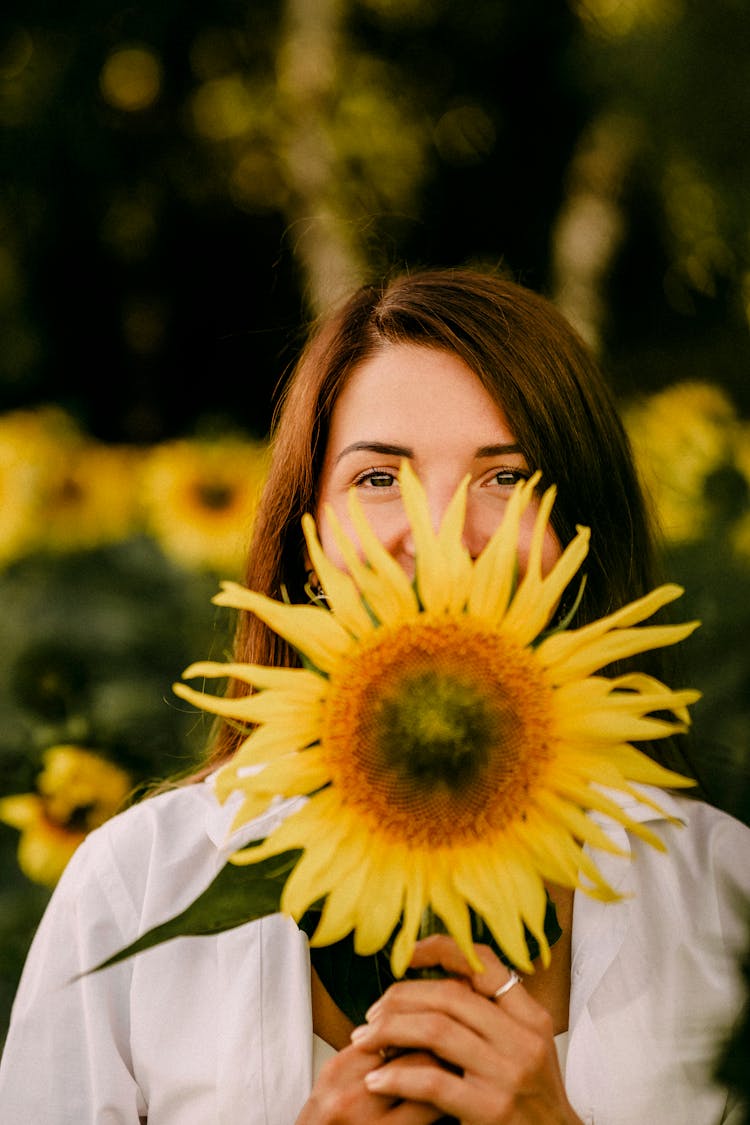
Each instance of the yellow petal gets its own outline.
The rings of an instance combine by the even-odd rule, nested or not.
[[[578,526],[575,538],[571,541],[542,582],[542,590],[537,619],[534,623],[537,631],[532,634],[529,628],[528,639],[532,640],[548,623],[557,607],[564,592],[579,571],[589,552],[590,529]]]
[[[332,857],[327,871],[322,881],[327,885],[327,895],[320,920],[309,944],[316,946],[331,944],[345,937],[355,927],[359,897],[366,889],[364,881],[364,860],[371,843],[367,834],[354,828],[341,839],[340,846]]]
[[[356,491],[351,489],[348,495],[348,513],[368,562],[379,582],[386,585],[399,606],[401,615],[408,617],[416,612],[417,602],[411,581],[399,564],[385,548],[378,537],[372,530],[363,513]]]
[[[308,513],[302,517],[302,527],[310,557],[311,564],[329,600],[330,608],[343,627],[355,637],[360,638],[369,634],[374,628],[372,620],[363,604],[360,593],[351,576],[338,570],[325,555],[318,538],[314,520]]]
[[[293,764],[283,757],[265,766],[250,778],[245,778],[241,788],[247,795],[270,796],[278,795],[286,797],[309,794],[322,787],[330,781],[330,771],[326,763],[314,749],[295,756]]]
[[[612,663],[649,650],[675,644],[689,636],[698,626],[700,622],[694,621],[680,625],[668,626],[646,626],[619,630],[593,640],[583,646],[573,649],[568,656],[562,659],[551,659],[551,650],[548,646],[565,634],[553,636],[542,642],[536,653],[542,665],[547,667],[555,684],[561,684],[571,679],[584,677]]]
[[[550,965],[551,953],[545,930],[545,923],[547,907],[547,899],[546,890],[541,880],[516,857],[513,862],[506,864],[507,876],[512,882],[523,919],[527,927],[536,939],[542,964],[546,968]]]
[[[537,607],[542,591],[541,554],[550,512],[556,496],[556,489],[554,485],[545,491],[536,513],[529,548],[525,572],[505,615],[504,623],[504,631],[508,632],[523,643],[537,635],[538,629],[530,633],[529,627],[525,624],[530,613],[537,615]],[[529,635],[523,640],[519,640],[522,633]]]
[[[315,806],[323,795],[316,795],[288,816],[259,844],[255,844],[239,850],[230,857],[231,862],[238,865],[249,865],[270,858],[283,852],[306,847],[311,837],[311,832],[318,828],[318,817]]]
[[[397,862],[393,862],[390,848],[377,855],[371,848],[365,859],[366,869],[364,878],[368,891],[367,899],[361,898],[359,903],[354,947],[356,953],[362,956],[372,955],[385,946],[397,923],[401,913],[404,895],[403,886],[403,874]]]
[[[696,702],[701,698],[702,692],[691,690],[674,691],[655,678],[641,673],[633,672],[615,678],[611,683],[612,689],[623,689],[627,691],[638,691],[642,696],[663,697],[663,703],[653,709],[669,709],[685,724],[689,723],[690,719],[687,706]]]
[[[537,651],[544,654],[545,663],[550,664],[565,661],[577,650],[588,645],[593,641],[614,630],[629,628],[640,623],[677,598],[684,592],[683,588],[674,584],[665,584],[614,612],[606,616],[577,629],[570,629],[547,638]]]
[[[520,849],[532,857],[536,867],[545,878],[561,886],[574,887],[582,886],[579,873],[583,850],[570,838],[568,833],[543,821],[532,809],[527,809],[524,822],[516,822],[512,830],[516,835]]]
[[[628,854],[616,846],[600,826],[577,805],[549,791],[543,791],[536,794],[535,801],[538,808],[552,819],[566,826],[574,837],[580,840],[585,840],[592,846],[611,853],[624,856]]]
[[[668,710],[679,716],[686,725],[691,721],[686,707],[697,701],[702,693],[689,689],[673,691],[654,678],[636,673],[631,673],[609,680],[604,677],[589,677],[582,680],[573,680],[559,686],[554,694],[556,709],[560,714],[601,710],[621,711],[639,715]]]
[[[241,743],[232,760],[239,767],[255,767],[295,751],[303,750],[318,741],[318,733],[312,737],[303,715],[298,723],[294,725],[269,724],[257,728]]]
[[[356,548],[343,530],[335,512],[330,505],[325,505],[326,516],[333,536],[347,569],[358,587],[368,608],[379,623],[399,622],[404,619],[415,616],[419,610],[416,596],[409,583],[407,597],[401,584],[406,577],[403,571],[395,586],[360,558]]]
[[[16,829],[24,830],[37,823],[44,815],[44,808],[41,798],[35,794],[20,794],[3,797],[0,801],[0,821]]]
[[[427,869],[428,879],[427,895],[435,912],[442,920],[448,930],[464,954],[475,972],[482,972],[483,966],[476,952],[472,938],[470,916],[465,899],[455,890],[453,873],[451,869],[453,857],[449,854],[447,858],[443,852],[435,852]]]
[[[414,855],[409,864],[411,870],[409,879],[406,883],[405,892],[404,913],[400,929],[393,944],[391,956],[391,967],[394,977],[401,978],[408,967],[412,957],[424,911],[427,904],[425,870],[420,856]]]
[[[626,814],[618,804],[591,786],[584,786],[573,780],[566,781],[561,778],[556,781],[555,789],[557,793],[587,808],[601,812],[618,822],[630,832],[636,835],[660,851],[666,850],[660,838],[642,823],[635,820]],[[611,788],[625,789],[621,779]]]
[[[282,901],[285,912],[298,920],[315,903],[327,893],[332,881],[332,865],[337,858],[346,853],[345,847],[346,835],[344,829],[337,829],[316,838],[313,846],[307,847],[285,884]],[[318,812],[314,810],[316,819]]]
[[[684,724],[654,718],[622,713],[612,708],[597,711],[591,710],[585,713],[558,715],[557,728],[560,736],[573,742],[578,740],[607,742],[618,741],[644,741],[666,737],[684,731]]]
[[[321,721],[321,705],[310,706],[306,709],[300,709],[300,701],[278,692],[261,693],[239,697],[221,697],[199,692],[181,683],[175,683],[172,690],[181,698],[206,711],[245,722],[262,722],[282,720],[284,736],[298,742],[301,738],[313,743],[319,736]]]
[[[243,793],[243,800],[233,819],[230,831],[234,833],[247,824],[269,811],[271,805],[274,798],[268,794],[260,795],[248,795]]]
[[[323,946],[332,944],[342,939],[355,928],[357,916],[358,897],[362,890],[361,871],[361,864],[352,864],[345,879],[337,881],[328,892],[319,922],[310,940],[310,946]]]
[[[292,605],[278,602],[231,582],[223,582],[222,591],[212,599],[215,604],[233,607],[251,612],[296,649],[307,656],[317,668],[324,672],[330,672],[352,645],[351,637],[330,612],[323,607]]]
[[[184,679],[232,677],[260,689],[278,689],[297,692],[313,698],[322,698],[327,689],[327,680],[312,671],[296,668],[271,667],[251,664],[226,662],[201,661],[191,664],[182,674]]]
[[[456,862],[455,881],[458,891],[464,895],[488,926],[501,949],[520,970],[532,973],[533,967],[529,959],[520,909],[513,886],[508,880],[499,857],[487,849],[468,849],[463,849]]]
[[[416,581],[421,603],[428,612],[440,614],[453,605],[457,613],[463,608],[471,574],[471,560],[462,540],[465,517],[467,488],[470,479],[468,475],[463,479],[448,505],[438,535],[433,531],[431,517],[424,489],[406,460],[402,464],[399,478],[403,501],[414,539],[416,563]]]
[[[519,531],[521,517],[533,498],[536,485],[541,477],[541,473],[536,473],[527,481],[519,482],[514,488],[500,524],[475,562],[472,585],[468,603],[468,611],[473,616],[494,624],[502,619],[506,611],[515,579]]]

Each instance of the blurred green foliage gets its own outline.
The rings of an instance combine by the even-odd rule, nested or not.
[[[225,659],[230,641],[228,616],[210,604],[218,582],[212,575],[185,571],[166,557],[146,536],[90,551],[56,555],[37,554],[17,561],[0,576],[0,608],[4,675],[0,679],[0,793],[7,794],[33,792],[45,749],[62,743],[84,746],[128,770],[137,794],[164,777],[188,772],[204,749],[209,729],[207,721],[184,708],[171,692],[171,685],[191,660],[204,653]],[[19,832],[0,823],[0,1001],[4,1027],[21,964],[50,892],[21,876],[16,859]]]

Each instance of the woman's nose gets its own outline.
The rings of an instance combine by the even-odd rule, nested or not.
[[[473,510],[470,497],[467,501],[462,540],[472,558],[476,558],[486,544],[487,536]],[[428,505],[433,531],[437,534],[443,521],[449,504],[454,494],[452,490],[448,493],[443,492],[427,493]],[[416,550],[412,530],[406,517],[398,545],[404,557],[413,560]]]

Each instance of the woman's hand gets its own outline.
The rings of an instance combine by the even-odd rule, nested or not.
[[[370,1091],[365,1083],[366,1076],[374,1072],[378,1067],[389,1066],[379,1049],[366,1045],[351,1044],[324,1064],[309,1098],[297,1120],[296,1125],[394,1125],[431,1125],[441,1119],[443,1112],[431,1105],[417,1104],[398,1096]],[[431,1063],[429,1057],[416,1051],[401,1060],[402,1069]]]
[[[452,979],[406,980],[394,984],[368,1012],[368,1022],[352,1034],[359,1069],[357,1077],[371,1093],[406,1103],[405,1107],[429,1105],[466,1125],[581,1125],[566,1096],[555,1049],[551,1015],[518,984],[496,999],[493,994],[511,977],[508,970],[487,946],[475,947],[486,969],[475,974],[454,941],[446,935],[435,935],[416,944],[412,968],[443,967]],[[383,1064],[380,1052],[404,1051]],[[376,1116],[356,1118],[361,1121],[382,1120]],[[403,1120],[435,1121],[435,1116]],[[347,1122],[355,1118],[340,1117],[329,1120]],[[383,1121],[402,1121],[386,1114]]]

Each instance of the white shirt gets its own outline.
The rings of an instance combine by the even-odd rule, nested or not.
[[[16,998],[0,1071],[0,1120],[6,1125],[187,1125],[292,1125],[308,1095],[313,1078],[313,1041],[307,941],[291,920],[277,914],[209,938],[178,938],[109,969],[69,982],[155,925],[181,911],[208,885],[228,854],[249,839],[264,837],[289,807],[289,802],[227,839],[233,808],[219,805],[209,784],[196,784],[143,801],[90,835],[71,859],[36,934]],[[635,802],[627,809],[635,819],[652,821],[669,847],[665,856],[609,824],[613,839],[634,852],[630,861],[597,852],[596,860],[604,875],[629,897],[607,906],[576,892],[574,903],[571,1002],[565,1082],[571,1102],[584,1122],[606,1125],[708,1125],[731,1121],[724,1092],[712,1084],[710,1072],[717,1049],[744,999],[738,961],[747,939],[744,908],[750,897],[750,829],[703,803],[658,793],[658,799],[685,827],[673,825]]]

